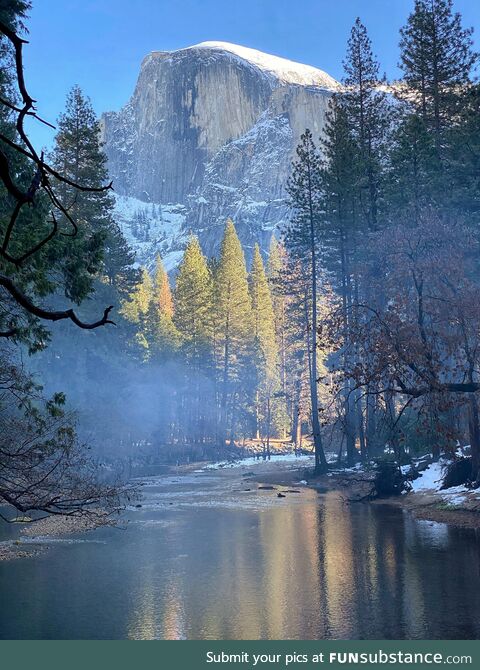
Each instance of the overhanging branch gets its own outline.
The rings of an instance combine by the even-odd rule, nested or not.
[[[43,320],[55,322],[61,320],[70,320],[80,328],[90,330],[109,324],[116,325],[115,322],[109,319],[110,312],[113,308],[113,305],[106,308],[102,318],[95,322],[91,323],[87,323],[79,319],[73,309],[61,310],[47,310],[36,305],[15,285],[11,278],[0,274],[0,286],[3,286],[9,294],[13,297],[15,301],[29,313]]]

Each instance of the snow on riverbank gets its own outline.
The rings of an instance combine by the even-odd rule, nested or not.
[[[215,470],[229,468],[249,467],[257,465],[261,465],[271,463],[278,463],[288,465],[298,465],[304,467],[314,464],[314,456],[302,454],[298,456],[293,453],[272,455],[270,459],[264,460],[262,458],[250,457],[243,459],[232,461],[222,461],[205,466],[201,471]]]
[[[412,482],[412,491],[416,494],[424,494],[433,493],[440,497],[443,502],[448,505],[457,508],[462,508],[468,506],[472,503],[477,504],[480,500],[480,489],[470,489],[463,485],[448,488],[441,490],[446,467],[450,463],[446,460],[442,459],[440,461],[430,464],[426,470],[422,472],[420,477],[416,479]]]
[[[420,477],[412,482],[412,491],[417,492],[428,490],[439,490],[443,480],[443,473],[446,463],[439,461],[428,466],[428,468],[422,473]]]

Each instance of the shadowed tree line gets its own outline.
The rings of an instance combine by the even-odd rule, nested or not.
[[[286,233],[287,249],[308,268],[311,297],[310,322],[315,324],[315,295],[333,287],[335,303],[319,327],[317,338],[332,350],[327,363],[334,377],[333,392],[341,428],[340,461],[344,444],[347,464],[381,455],[387,450],[403,463],[417,450],[453,453],[458,443],[470,443],[472,456],[471,481],[479,481],[480,451],[478,415],[479,366],[478,311],[474,295],[478,294],[479,136],[479,88],[472,77],[479,58],[473,49],[472,30],[463,28],[460,15],[454,12],[451,0],[417,0],[400,38],[400,64],[404,78],[388,86],[382,76],[365,28],[357,18],[348,42],[343,92],[333,95],[324,134],[318,141],[307,130],[298,148],[290,192],[296,215]],[[322,443],[316,440],[317,465],[322,468]],[[319,281],[316,267],[322,266],[325,276]],[[312,413],[320,410],[312,393]]]

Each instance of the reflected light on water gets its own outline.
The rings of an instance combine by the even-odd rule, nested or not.
[[[131,512],[133,523],[123,532],[105,528],[97,534],[105,543],[60,544],[36,558],[0,566],[0,596],[10,607],[0,609],[0,635],[5,638],[172,639],[443,639],[480,637],[480,535],[474,532],[416,520],[396,507],[362,504],[345,505],[335,493],[320,495],[308,488],[279,500],[276,491],[258,490],[252,484],[248,493],[239,473],[217,473],[204,482],[199,477],[153,482],[146,488],[144,507]]]

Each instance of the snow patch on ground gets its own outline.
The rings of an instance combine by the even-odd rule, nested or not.
[[[232,461],[222,461],[205,466],[204,471],[228,468],[250,467],[251,466],[272,463],[298,464],[304,466],[314,463],[314,456],[306,455],[296,456],[293,452],[286,454],[272,455],[269,460],[258,459],[254,457],[250,457],[243,459]]]
[[[442,459],[440,461],[430,464],[428,468],[423,472],[419,478],[412,481],[412,491],[415,493],[424,493],[426,492],[439,494],[443,502],[454,507],[461,508],[466,502],[480,497],[480,491],[477,489],[471,489],[461,485],[442,490],[441,488],[445,472],[445,469],[448,464],[448,460]],[[463,452],[458,454],[463,456]]]
[[[436,463],[433,463],[424,471],[420,477],[412,482],[412,490],[415,492],[430,490],[439,491],[443,478],[443,471],[445,464],[440,461]]]

